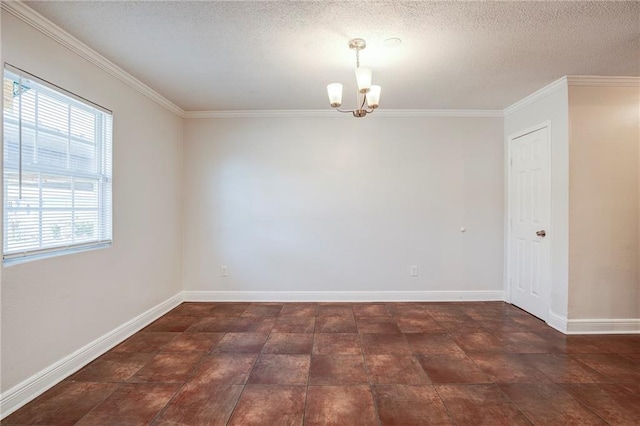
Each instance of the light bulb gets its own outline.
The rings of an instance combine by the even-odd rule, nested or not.
[[[380,96],[381,90],[381,86],[376,85],[372,85],[369,92],[367,94],[367,101],[368,107],[374,109],[378,107],[379,105]]]
[[[332,83],[327,86],[328,97],[329,97],[331,107],[337,108],[341,106],[342,100],[343,85],[339,83]]]
[[[366,93],[370,90],[371,86],[372,78],[372,70],[369,68],[363,67],[359,67],[355,69],[355,74],[357,82],[359,93]]]

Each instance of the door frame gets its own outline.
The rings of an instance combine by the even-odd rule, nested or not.
[[[512,144],[514,140],[533,132],[546,128],[548,141],[547,160],[549,167],[549,182],[550,186],[549,207],[550,212],[549,221],[549,230],[550,238],[553,238],[553,198],[552,196],[553,192],[552,133],[551,120],[547,120],[536,125],[528,127],[508,135],[505,139],[505,217],[504,229],[505,231],[504,257],[505,261],[504,270],[504,278],[503,287],[505,302],[512,304],[511,283],[511,245],[512,229],[510,225],[512,219],[511,202],[510,195],[512,187],[511,176],[511,166]],[[549,249],[549,276],[548,294],[546,295],[547,303],[546,316],[542,319],[548,323],[550,319],[551,305],[551,297],[553,285],[552,275],[553,267],[553,244],[550,240]]]

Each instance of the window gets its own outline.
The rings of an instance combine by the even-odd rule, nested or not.
[[[4,130],[3,147],[4,159],[3,236],[3,258],[5,263],[109,245],[112,239],[112,118],[111,112],[10,65],[5,65],[3,88],[4,95],[3,118]]]

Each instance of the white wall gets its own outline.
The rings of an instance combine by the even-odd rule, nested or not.
[[[2,16],[2,54],[5,61],[111,109],[114,114],[114,242],[111,248],[64,256],[3,268],[1,295],[2,339],[1,388],[3,392],[104,334],[179,292],[181,288],[181,205],[181,145],[183,124],[181,119],[66,49],[51,39],[4,12]]]
[[[183,278],[185,290],[230,291],[327,291],[501,291],[503,278],[503,118],[386,118],[373,115],[360,120],[349,117],[192,119],[185,121],[184,162],[184,194],[185,212]],[[419,277],[409,277],[410,265],[419,265]],[[221,279],[219,265],[227,265],[229,276]]]
[[[640,126],[639,120],[640,102],[640,87],[615,87],[569,86],[570,156],[570,223],[569,312],[572,319],[596,318],[609,319],[625,319],[640,318],[638,260],[640,255],[638,234],[639,230],[639,168]]]
[[[568,314],[568,290],[569,246],[568,241],[569,223],[568,198],[569,190],[568,97],[567,84],[555,85],[554,90],[548,90],[534,101],[512,112],[507,111],[504,123],[506,141],[510,136],[545,122],[550,122],[551,130],[551,173],[552,177],[551,216],[551,226],[548,233],[551,239],[551,312],[561,318],[566,318]]]

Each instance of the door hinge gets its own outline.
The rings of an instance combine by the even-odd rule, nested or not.
[[[510,158],[510,166],[513,166],[513,158]]]

